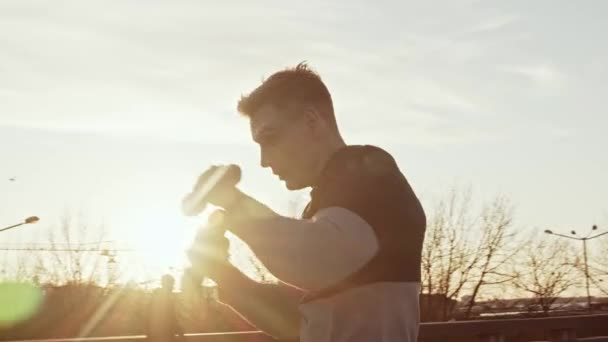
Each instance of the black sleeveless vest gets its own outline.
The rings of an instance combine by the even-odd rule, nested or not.
[[[301,216],[309,219],[320,209],[332,207],[342,207],[360,215],[374,230],[379,247],[375,256],[359,270],[330,287],[310,293],[302,299],[303,303],[317,299],[329,297],[350,289],[375,282],[399,282],[420,281],[421,277],[420,267],[422,247],[426,225],[426,218],[421,204],[391,155],[377,147],[367,145],[363,146],[348,146],[336,152],[326,164],[318,182],[311,192],[311,200]]]

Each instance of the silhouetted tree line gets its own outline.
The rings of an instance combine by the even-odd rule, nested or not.
[[[466,319],[479,318],[481,314],[510,312],[522,316],[547,316],[553,312],[580,310],[584,312],[586,308],[574,302],[576,298],[564,297],[569,290],[581,290],[584,283],[582,259],[582,251],[568,240],[558,239],[542,234],[542,230],[522,229],[514,225],[513,207],[506,198],[499,196],[489,201],[475,201],[470,190],[453,189],[449,194],[437,202],[430,212],[422,260],[422,279],[421,311],[422,321],[444,321],[452,319]],[[608,275],[604,266],[607,262],[608,242],[604,242],[600,247],[597,259],[591,258],[591,278],[597,293],[608,294],[608,286],[599,280]],[[596,299],[596,305],[601,309],[603,299]]]

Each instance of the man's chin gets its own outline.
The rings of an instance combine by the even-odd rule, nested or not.
[[[285,185],[288,190],[293,191],[302,189],[306,187],[305,185],[297,184],[299,183],[295,182],[284,180]]]

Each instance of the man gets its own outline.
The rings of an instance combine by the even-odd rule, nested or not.
[[[267,167],[292,190],[312,187],[310,202],[299,220],[283,217],[243,193],[229,182],[219,181],[208,196],[208,202],[224,208],[222,225],[245,241],[264,264],[281,281],[280,285],[255,283],[225,261],[227,241],[214,237],[199,237],[196,251],[191,256],[192,263],[218,283],[220,300],[231,307],[258,328],[279,339],[308,341],[416,341],[419,321],[420,259],[426,223],[425,215],[419,201],[393,159],[385,150],[371,146],[349,146],[343,140],[337,126],[331,95],[319,76],[304,63],[295,67],[275,73],[247,96],[242,97],[238,105],[239,112],[249,118],[252,138],[260,147],[261,167]],[[195,191],[208,181],[219,168],[214,166],[199,178]],[[214,257],[208,254],[214,249],[221,255]],[[295,288],[299,295],[289,294]]]

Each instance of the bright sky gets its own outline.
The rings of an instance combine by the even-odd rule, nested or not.
[[[273,72],[306,59],[321,74],[332,92],[340,126],[348,142],[374,144],[391,151],[426,206],[455,184],[470,184],[482,199],[505,193],[515,205],[517,225],[522,229],[585,230],[595,223],[608,229],[608,147],[606,104],[608,68],[608,46],[606,42],[608,1],[400,1],[384,2],[356,1],[330,2],[313,0],[300,3],[235,1],[214,2],[196,1],[44,1],[4,0],[0,2],[0,182],[0,227],[12,224],[34,214],[43,220],[38,224],[2,234],[0,242],[45,241],[47,232],[66,211],[81,212],[90,222],[104,221],[112,237],[164,257],[179,255],[193,234],[180,216],[179,203],[197,175],[213,162],[237,162],[244,168],[243,189],[285,214],[290,200],[305,198],[305,193],[289,194],[270,172],[258,167],[257,147],[250,142],[247,121],[235,113],[236,100]]]

